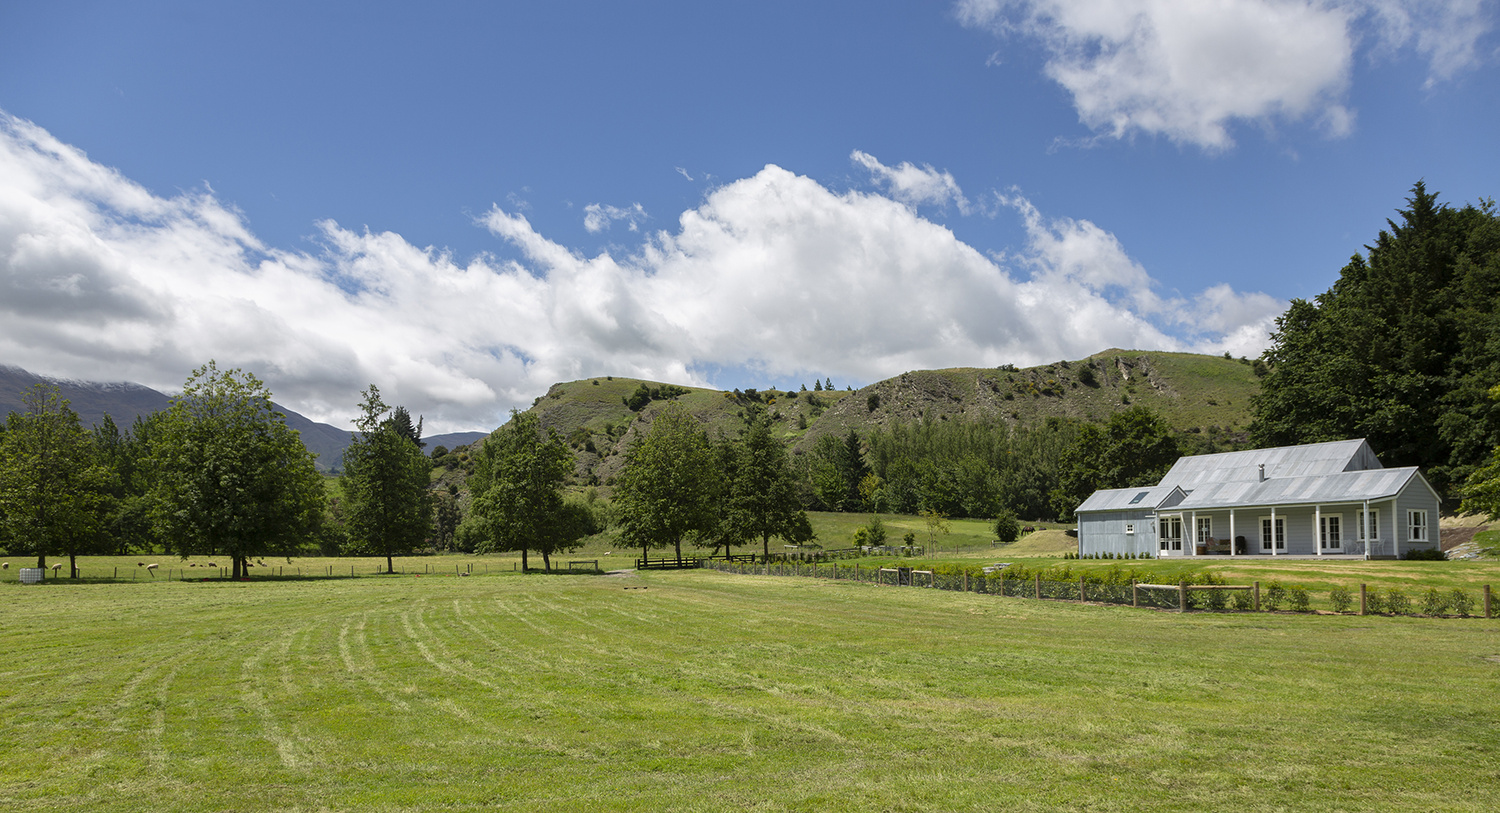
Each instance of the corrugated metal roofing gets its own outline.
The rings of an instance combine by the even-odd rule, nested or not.
[[[1163,506],[1175,504],[1174,494],[1180,499],[1184,494],[1174,486],[1153,486],[1095,491],[1075,512],[1137,510],[1149,511]]]
[[[1364,439],[1342,441],[1184,457],[1178,460],[1160,482],[1160,486],[1178,486],[1190,491],[1216,484],[1255,484],[1261,481],[1261,466],[1265,465],[1265,476],[1268,481],[1290,478],[1314,477],[1362,470],[1381,469],[1382,465]]]
[[[1192,490],[1176,508],[1187,510],[1221,509],[1276,505],[1319,504],[1344,503],[1388,499],[1398,494],[1411,480],[1419,476],[1417,467],[1344,472],[1325,475],[1272,478],[1262,482],[1211,483]]]
[[[1201,510],[1282,505],[1336,504],[1388,499],[1398,494],[1412,479],[1421,477],[1416,467],[1384,469],[1365,439],[1195,456],[1180,458],[1157,486],[1097,491],[1074,512],[1162,509]]]

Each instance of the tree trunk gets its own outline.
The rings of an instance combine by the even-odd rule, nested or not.
[[[76,580],[80,577],[76,563],[76,555],[70,552],[69,555],[71,579],[72,578]]]
[[[544,558],[544,568],[548,573],[551,570],[550,565],[550,557],[548,551],[544,550],[543,549],[542,554]]]
[[[524,547],[521,549],[522,557],[521,570],[523,574],[528,570],[528,548]]]
[[[45,570],[46,566],[46,557],[45,553],[39,553],[37,559],[37,568]]]
[[[769,561],[769,534],[763,534],[763,561]]]
[[[387,553],[387,563],[388,573],[394,573],[393,562],[392,555],[388,548]]]
[[[681,542],[680,537],[674,542],[674,544],[676,559],[680,561],[682,559],[681,548]]]

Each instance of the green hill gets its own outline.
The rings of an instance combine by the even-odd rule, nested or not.
[[[1178,432],[1215,435],[1242,443],[1249,418],[1249,401],[1259,384],[1248,362],[1213,356],[1111,349],[1079,361],[1064,361],[1028,368],[959,368],[908,372],[853,391],[748,391],[743,393],[684,387],[617,377],[600,377],[556,384],[532,405],[543,426],[557,430],[576,451],[580,481],[605,484],[623,467],[625,449],[650,425],[651,418],[671,400],[684,406],[707,425],[710,434],[735,432],[742,424],[743,411],[755,402],[764,405],[775,419],[779,434],[795,449],[809,449],[821,435],[868,431],[898,422],[988,420],[1033,424],[1055,417],[1101,422],[1130,405],[1145,405],[1160,413]],[[644,386],[660,396],[635,410],[626,404]]]

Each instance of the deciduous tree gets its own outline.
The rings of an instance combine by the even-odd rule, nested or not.
[[[688,534],[710,532],[715,524],[710,499],[713,493],[714,459],[707,437],[699,423],[684,407],[673,404],[655,414],[650,428],[627,452],[626,464],[618,479],[614,500],[617,507],[622,541],[630,547],[641,547],[643,558],[651,548],[674,547],[677,557],[681,559],[681,542]]]
[[[109,471],[100,461],[91,437],[56,387],[39,383],[23,396],[24,411],[10,414],[0,444],[0,526],[12,546],[35,553],[38,567],[45,567],[47,555],[56,553],[69,555],[71,575],[77,577],[76,556],[103,548],[102,532],[110,505],[108,491]]]
[[[409,553],[422,544],[431,529],[432,503],[428,492],[430,463],[419,447],[419,429],[413,426],[406,410],[398,406],[394,411],[382,401],[378,388],[372,384],[364,393],[360,417],[355,420],[357,429],[343,455],[343,514],[350,537],[357,546],[386,557],[388,572],[394,572],[393,555]]]
[[[476,529],[474,547],[477,552],[521,551],[523,572],[527,566],[528,551],[535,550],[543,555],[545,568],[549,570],[551,554],[572,548],[581,534],[571,533],[579,527],[575,515],[567,513],[562,494],[563,487],[574,466],[573,456],[563,439],[550,429],[543,433],[537,414],[512,411],[511,420],[494,432],[480,446],[469,483],[472,500],[471,514],[466,523]]]
[[[250,556],[291,555],[316,529],[324,509],[323,481],[302,441],[272,406],[270,391],[254,376],[236,369],[220,371],[212,361],[194,371],[170,409],[164,413],[150,460],[154,479],[152,514],[170,551],[186,556],[194,552],[230,556],[233,578],[245,576]]]

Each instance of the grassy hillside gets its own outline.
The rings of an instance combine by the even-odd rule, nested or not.
[[[897,422],[987,420],[1035,424],[1054,416],[1102,422],[1115,412],[1137,404],[1155,409],[1177,430],[1242,440],[1249,421],[1249,400],[1259,387],[1250,365],[1241,361],[1193,354],[1110,350],[1080,361],[1065,361],[1029,368],[959,368],[910,372],[852,391],[799,391],[769,390],[752,394],[684,387],[674,398],[654,400],[637,412],[624,403],[643,384],[659,388],[670,385],[616,377],[603,377],[556,384],[532,406],[544,426],[557,430],[576,450],[580,483],[607,483],[623,466],[623,453],[670,399],[681,404],[706,424],[710,433],[733,433],[741,427],[743,411],[754,402],[765,406],[775,420],[776,431],[796,449],[808,449],[823,435],[843,435],[853,428],[862,434]]]

